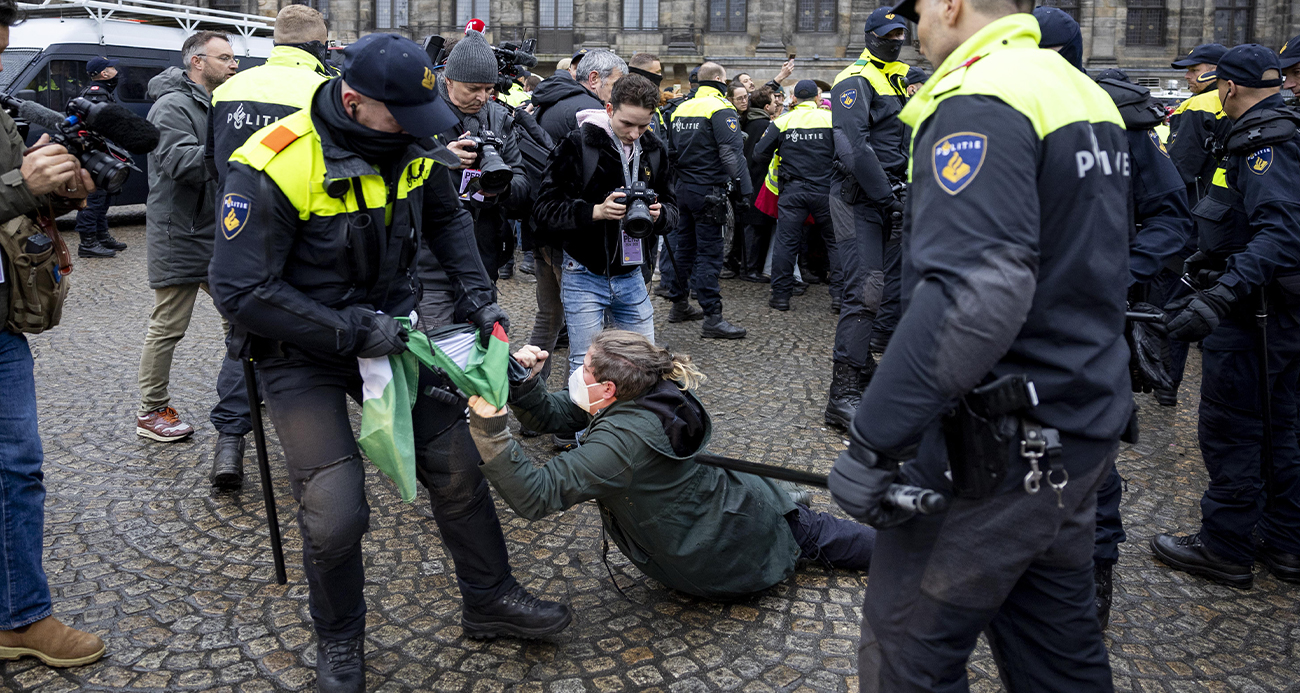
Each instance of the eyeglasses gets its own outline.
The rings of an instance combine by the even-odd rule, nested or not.
[[[219,62],[234,65],[239,65],[239,59],[231,55],[217,56],[210,56],[206,54],[196,54],[197,57],[210,58]]]

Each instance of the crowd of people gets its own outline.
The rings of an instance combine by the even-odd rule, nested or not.
[[[1173,407],[1191,346],[1202,349],[1198,439],[1209,474],[1199,533],[1154,538],[1153,553],[1170,567],[1248,589],[1258,560],[1280,579],[1300,583],[1300,452],[1296,440],[1300,356],[1300,117],[1279,91],[1300,89],[1300,36],[1276,52],[1255,44],[1198,46],[1178,62],[1194,95],[1170,114],[1121,70],[1085,71],[1080,27],[1066,12],[1013,0],[906,0],[868,15],[863,53],[830,83],[796,78],[791,60],[766,84],[708,61],[691,70],[687,94],[665,86],[658,56],[581,49],[545,78],[526,72],[504,89],[497,49],[474,27],[446,44],[441,65],[413,41],[390,33],[365,35],[330,62],[323,16],[303,4],[280,10],[267,64],[242,71],[225,34],[199,30],[184,43],[181,61],[149,82],[159,146],[149,155],[148,282],[155,295],[139,371],[138,435],[164,444],[194,435],[168,396],[172,355],[204,290],[222,315],[228,353],[218,375],[212,486],[238,491],[253,412],[244,366],[250,359],[281,444],[298,513],[321,691],[364,691],[365,594],[361,540],[368,527],[364,464],[345,405],[363,389],[358,361],[404,353],[411,335],[471,322],[483,340],[504,329],[515,343],[507,407],[459,391],[447,374],[422,366],[412,412],[414,459],[463,596],[462,625],[470,637],[545,637],[570,625],[571,608],[533,596],[515,580],[491,490],[530,521],[594,499],[609,537],[641,571],[674,589],[706,599],[744,598],[790,577],[801,560],[869,573],[858,659],[862,690],[962,690],[977,635],[987,633],[1008,690],[1113,690],[1104,639],[1122,528],[1117,450],[1138,436],[1134,391]],[[701,463],[713,426],[697,389],[706,379],[687,357],[655,344],[656,294],[669,323],[700,321],[701,339],[742,340],[747,330],[724,317],[724,278],[770,285],[769,308],[789,312],[792,297],[824,284],[836,327],[824,419],[850,438],[828,477],[832,498],[858,523],[811,510],[797,487]],[[78,666],[103,656],[104,641],[54,620],[40,561],[43,492],[31,356],[13,307],[23,287],[0,282],[8,327],[0,333],[0,477],[4,507],[0,542],[11,589],[0,594],[0,658],[35,655],[51,666]],[[5,132],[0,204],[3,221],[82,206],[80,257],[109,257],[118,246],[103,216],[108,199],[73,157],[52,144],[26,152],[9,118]],[[538,306],[529,332],[498,305],[496,282],[531,274]],[[559,454],[536,467],[511,435],[509,413],[524,436],[553,435]],[[934,515],[890,495],[894,483],[938,491],[952,504]],[[90,60],[90,97],[112,100],[113,59]],[[565,392],[546,391],[555,350],[567,348]],[[899,60],[914,37],[933,73]],[[5,274],[36,253],[5,243]],[[0,0],[0,39],[18,16],[12,0]]]

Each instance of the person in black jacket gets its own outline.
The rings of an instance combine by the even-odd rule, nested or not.
[[[754,193],[751,197],[751,207],[740,219],[744,224],[744,270],[740,276],[742,280],[757,283],[765,283],[769,281],[763,274],[767,251],[776,222],[774,218],[754,207],[758,192],[762,189],[763,181],[767,173],[767,167],[755,162],[753,154],[754,148],[774,118],[780,115],[783,105],[780,92],[774,91],[770,85],[765,85],[749,96],[749,109],[745,112],[743,129],[745,133],[744,154],[749,171]]]
[[[595,50],[580,56],[580,66],[577,79],[570,78],[558,70],[555,76],[542,82],[533,94],[534,114],[540,124],[557,143],[578,126],[576,115],[579,110],[603,107],[616,81],[629,71],[626,62],[609,51]]]
[[[87,197],[86,206],[78,212],[76,219],[76,230],[80,237],[78,256],[82,258],[114,257],[117,251],[126,249],[127,245],[114,238],[108,230],[107,214],[111,201],[107,191],[98,190]],[[117,103],[114,93],[118,83],[117,59],[97,57],[87,61],[87,71],[92,81],[78,96],[94,103]]]
[[[651,80],[631,74],[615,83],[606,109],[578,112],[580,127],[561,141],[551,157],[536,203],[536,213],[553,233],[563,241],[563,271],[561,292],[570,341],[570,372],[582,364],[592,338],[602,329],[607,312],[619,327],[654,339],[653,308],[640,269],[648,259],[646,247],[677,223],[677,208],[669,183],[672,167],[666,148],[658,136],[648,132],[660,94]],[[648,206],[655,234],[642,240],[632,237],[623,229],[626,212],[624,189],[641,180],[658,195],[657,202]]]

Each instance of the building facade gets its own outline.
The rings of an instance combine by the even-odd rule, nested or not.
[[[536,38],[541,75],[548,74],[548,66],[580,47],[613,49],[625,58],[638,51],[656,52],[665,63],[666,83],[684,82],[690,69],[705,60],[717,60],[733,74],[745,70],[761,81],[772,75],[789,56],[796,56],[796,76],[829,80],[862,51],[864,19],[882,0],[302,0],[328,16],[332,38],[344,44],[373,31],[391,31],[419,39],[430,34],[453,35],[471,17],[486,20],[490,41]],[[1300,0],[1039,0],[1065,10],[1081,23],[1088,68],[1123,67],[1145,81],[1177,79],[1182,75],[1168,64],[1200,43],[1219,42],[1228,45],[1253,41],[1277,50],[1289,37],[1300,34]],[[290,0],[188,0],[218,9],[273,14]],[[914,48],[903,53],[904,61],[929,66]]]

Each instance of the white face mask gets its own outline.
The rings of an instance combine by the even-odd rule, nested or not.
[[[604,397],[594,402],[589,399],[589,388],[596,385],[588,385],[585,381],[585,365],[581,365],[570,375],[568,383],[568,391],[572,402],[586,412],[590,414],[593,406],[609,399]]]

